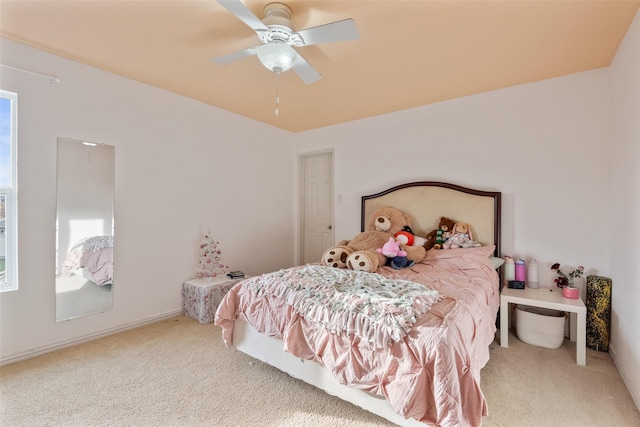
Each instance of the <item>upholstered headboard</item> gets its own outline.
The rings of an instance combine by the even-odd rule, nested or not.
[[[410,216],[412,221],[412,229],[415,234],[423,237],[430,231],[437,228],[441,216],[445,216],[457,221],[463,221],[470,224],[474,239],[486,246],[492,244],[496,246],[495,256],[500,256],[501,198],[501,193],[477,190],[451,184],[439,182],[424,181],[399,185],[375,194],[362,197],[361,218],[361,231],[364,231],[367,222],[373,212],[384,206],[390,206],[399,209]]]

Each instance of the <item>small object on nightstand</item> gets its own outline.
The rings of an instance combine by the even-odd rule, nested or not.
[[[504,273],[504,277],[505,283],[509,284],[507,283],[510,281],[515,280],[515,265],[513,259],[509,256],[505,256]]]
[[[212,280],[218,276],[225,273],[227,267],[221,262],[222,254],[221,250],[219,248],[219,243],[211,238],[211,233],[207,232],[204,236],[199,248],[200,252],[200,257],[196,271],[196,277],[203,279]]]
[[[516,260],[515,265],[515,280],[518,281],[525,281],[525,260],[522,258],[520,258]]]
[[[227,273],[227,275],[230,279],[237,279],[244,278],[245,276],[245,274],[241,271],[234,271]]]
[[[527,287],[535,289],[539,288],[539,283],[538,264],[536,259],[531,259],[527,267]]]
[[[525,283],[524,281],[514,280],[510,280],[508,283],[508,288],[517,289],[524,289],[525,287]]]
[[[564,297],[570,299],[578,299],[580,295],[580,293],[579,288],[575,287],[570,287],[566,286],[562,289],[563,295]]]

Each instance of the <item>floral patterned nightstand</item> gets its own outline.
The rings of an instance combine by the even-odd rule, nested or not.
[[[214,321],[215,312],[225,294],[237,283],[242,279],[230,279],[225,275],[221,275],[212,279],[192,279],[184,283],[182,287],[182,299],[183,315],[190,317],[197,320],[202,324],[211,323]]]

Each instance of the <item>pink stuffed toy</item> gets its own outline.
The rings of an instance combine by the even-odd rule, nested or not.
[[[388,258],[394,258],[397,256],[402,256],[407,257],[407,252],[400,249],[400,243],[394,239],[395,238],[390,237],[388,242],[384,244],[382,248],[375,249],[377,252],[382,254]]]
[[[405,267],[409,267],[413,265],[414,261],[408,260],[407,256],[407,252],[400,249],[400,242],[395,240],[393,237],[390,237],[387,243],[384,244],[382,248],[377,248],[375,251],[387,257],[387,261],[386,265],[390,265],[393,269],[399,269]]]

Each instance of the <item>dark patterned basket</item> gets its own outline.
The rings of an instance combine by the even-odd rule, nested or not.
[[[585,304],[587,308],[586,341],[587,347],[593,350],[607,352],[609,347],[611,308],[611,302],[612,280],[608,278],[599,276],[589,275],[586,282],[586,300]]]

